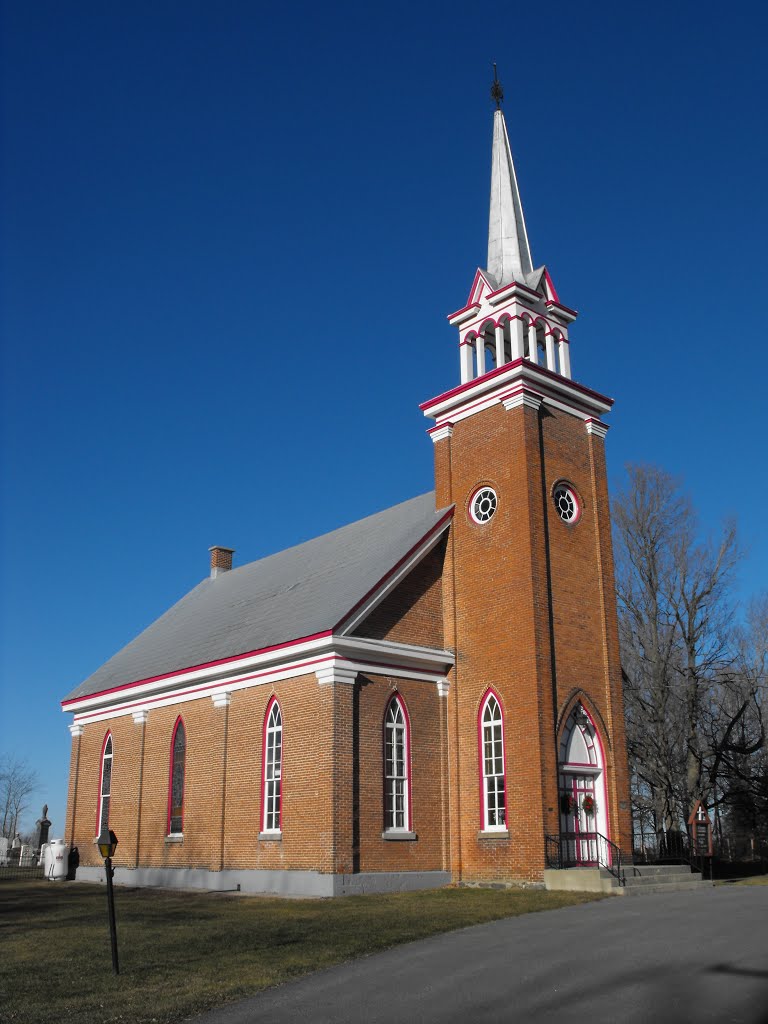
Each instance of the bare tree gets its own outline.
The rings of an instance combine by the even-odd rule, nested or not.
[[[644,830],[650,821],[658,835],[683,825],[696,798],[703,798],[710,807],[736,798],[740,775],[748,775],[747,792],[753,794],[756,755],[764,749],[763,706],[766,658],[759,659],[759,610],[753,614],[754,623],[737,630],[734,626],[733,576],[740,557],[734,525],[726,524],[717,540],[701,540],[694,508],[675,480],[657,467],[629,466],[629,485],[614,501],[618,602],[634,817]]]
[[[0,755],[0,810],[2,814],[2,824],[0,830],[0,835],[12,839],[19,829],[22,816],[28,808],[29,799],[37,789],[39,784],[36,772],[23,761],[6,755]]]

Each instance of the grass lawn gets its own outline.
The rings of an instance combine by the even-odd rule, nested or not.
[[[0,891],[0,1022],[18,1024],[55,1021],[100,1024],[119,1022],[172,1022],[313,971],[419,938],[501,918],[589,902],[595,894],[546,892],[527,890],[451,889],[377,896],[344,897],[332,900],[296,900],[143,889],[115,888],[115,898],[121,975],[112,975],[105,887],[80,883],[27,882],[2,884]]]
[[[768,886],[768,875],[760,875],[756,876],[749,876],[744,878],[724,880],[715,884],[723,884],[745,886],[752,886],[756,885],[761,886]]]

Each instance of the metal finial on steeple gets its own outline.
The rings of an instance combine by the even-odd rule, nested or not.
[[[490,94],[492,99],[496,104],[496,108],[500,110],[504,97],[503,89],[498,79],[497,70],[497,66],[495,62],[493,62],[494,76],[494,81],[491,87]]]

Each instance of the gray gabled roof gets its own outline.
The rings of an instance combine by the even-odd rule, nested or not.
[[[102,692],[114,687],[276,645],[333,629],[439,522],[447,510],[435,511],[432,491],[304,543],[201,582],[181,600],[68,695],[66,701]]]

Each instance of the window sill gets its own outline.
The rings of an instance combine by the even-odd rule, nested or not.
[[[389,841],[416,841],[418,837],[415,832],[399,831],[392,830],[382,832],[382,839]]]
[[[508,830],[490,830],[486,831],[482,831],[478,832],[478,839],[481,840],[509,839],[510,834]]]
[[[165,837],[165,844],[179,844],[183,843],[184,838],[183,833],[173,833],[175,834],[170,834]]]
[[[260,832],[257,837],[259,841],[282,841],[282,832]]]

